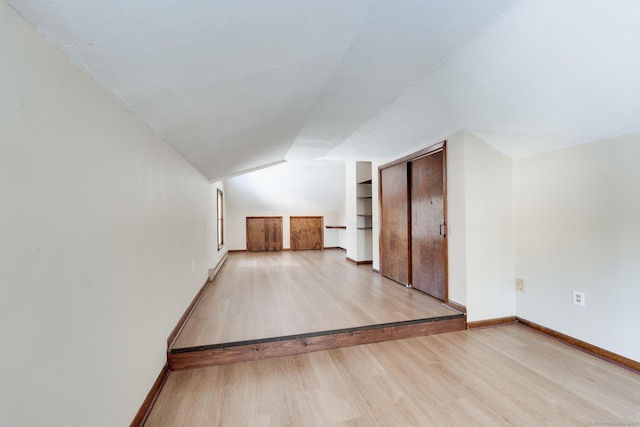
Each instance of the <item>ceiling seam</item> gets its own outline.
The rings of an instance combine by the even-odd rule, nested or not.
[[[418,80],[404,91],[393,99],[386,107],[378,112],[375,117],[379,116],[381,112],[389,109],[397,104],[397,100],[413,90],[422,83],[438,69],[448,62],[452,58],[488,31],[521,4],[525,0],[519,0],[486,26],[471,37],[434,66]],[[352,136],[369,123],[370,121],[361,126],[346,139],[341,143],[334,147],[333,147],[332,151],[338,148],[342,145]]]
[[[318,104],[320,98],[337,72],[343,64],[346,57],[353,47],[353,46],[359,39],[363,30],[366,26],[375,10],[378,6],[380,0],[376,0],[374,5],[371,8],[365,19],[363,20],[361,25],[349,46],[345,51],[345,52],[341,59],[326,81],[308,112],[291,144],[287,150],[286,156],[296,144],[296,141],[304,128],[309,118]]]

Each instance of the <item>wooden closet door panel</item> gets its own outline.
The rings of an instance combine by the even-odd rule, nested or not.
[[[411,162],[411,263],[412,269],[411,278],[413,287],[442,300],[446,300],[446,267],[447,269],[445,226],[445,187],[444,154],[442,150]]]
[[[265,219],[262,217],[246,217],[246,243],[247,251],[265,251],[266,247],[265,236]]]
[[[407,163],[401,163],[380,170],[380,187],[381,191],[380,198],[381,207],[380,246],[380,268],[381,274],[393,280],[406,285],[410,283],[409,237],[410,233],[409,222],[409,213]]]
[[[278,251],[282,250],[282,217],[246,217],[246,242],[247,252],[255,251],[259,252],[266,251]]]
[[[283,239],[282,234],[282,217],[266,217],[265,220],[265,251],[282,251],[282,243]]]
[[[319,250],[323,249],[324,245],[323,217],[319,216],[295,217],[291,216],[290,219],[290,245],[292,250]]]

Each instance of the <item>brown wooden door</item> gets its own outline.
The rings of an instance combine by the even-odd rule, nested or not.
[[[411,279],[413,287],[442,300],[446,300],[447,260],[445,210],[445,175],[444,152],[441,150],[410,162],[411,188]]]
[[[247,251],[278,251],[282,250],[282,217],[246,217],[246,243]]]
[[[290,246],[291,250],[321,250],[324,246],[324,231],[323,216],[290,216]]]
[[[380,170],[380,202],[381,206],[380,227],[380,270],[381,274],[393,280],[406,285],[410,283],[410,271],[409,240],[410,233],[409,222],[409,213],[407,163],[403,162]]]

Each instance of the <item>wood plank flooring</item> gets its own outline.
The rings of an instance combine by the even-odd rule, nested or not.
[[[491,328],[449,333],[230,365],[172,372],[147,422],[146,427],[187,426],[409,426],[516,425],[521,426],[640,425],[640,375],[592,356],[518,325]]]
[[[340,250],[252,253],[231,253],[218,275],[205,294],[176,341],[174,349],[252,340],[419,319],[454,315],[460,313],[443,305],[440,301],[418,291],[406,288],[371,271],[371,266],[357,266],[345,261],[345,252]]]

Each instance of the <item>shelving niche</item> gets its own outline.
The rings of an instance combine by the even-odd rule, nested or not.
[[[363,263],[372,262],[372,242],[373,208],[372,167],[371,162],[356,162],[356,196],[357,198],[356,203],[357,247],[357,263]]]

